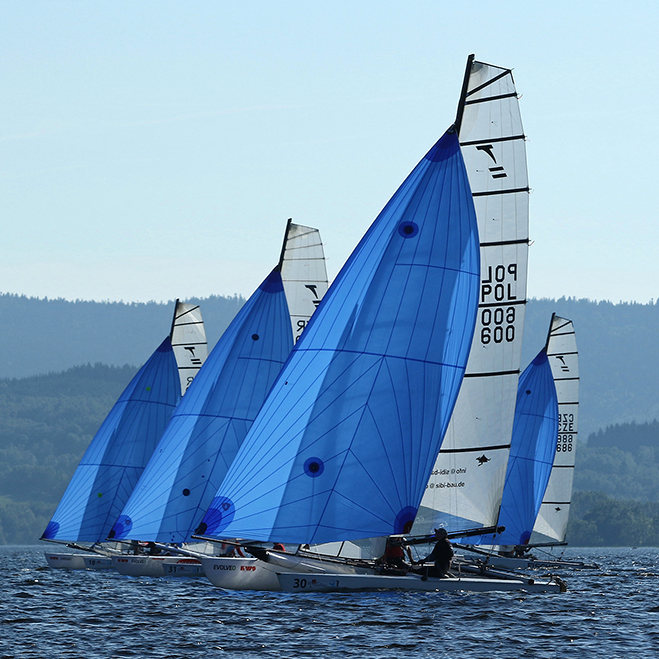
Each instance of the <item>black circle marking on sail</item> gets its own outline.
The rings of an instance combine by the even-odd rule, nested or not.
[[[411,238],[417,235],[419,231],[419,226],[414,222],[410,221],[406,221],[401,223],[398,227],[398,231],[400,235],[404,238]]]
[[[313,457],[306,460],[304,464],[304,470],[307,475],[313,478],[320,476],[324,470],[324,463],[321,459],[316,457]]]

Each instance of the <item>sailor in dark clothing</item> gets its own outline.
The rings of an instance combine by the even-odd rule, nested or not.
[[[425,575],[431,577],[436,577],[440,578],[446,575],[451,566],[451,561],[454,555],[451,543],[448,539],[446,529],[440,528],[435,530],[435,535],[438,539],[431,553],[425,558],[418,562],[421,564],[428,562],[434,562],[434,567],[429,567],[424,570]]]

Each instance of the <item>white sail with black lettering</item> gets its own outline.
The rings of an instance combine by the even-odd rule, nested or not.
[[[571,499],[577,442],[579,381],[578,354],[574,328],[571,320],[553,315],[547,347],[547,353],[557,391],[559,418],[559,426],[555,457],[549,481],[530,541],[533,544],[565,542]]]
[[[291,318],[294,341],[297,341],[328,288],[328,280],[323,246],[318,229],[295,224],[289,219],[283,246],[280,265],[282,280]]]
[[[512,71],[476,61],[471,56],[468,63],[456,124],[476,208],[480,241],[481,275],[478,318],[466,373],[451,422],[429,481],[414,527],[414,534],[424,534],[441,525],[451,532],[496,524],[501,500],[509,453],[521,359],[522,332],[526,299],[528,236],[528,184],[524,135]]]
[[[206,335],[199,305],[191,303],[181,302],[177,298],[174,318],[171,333],[171,341],[178,368],[181,384],[181,393],[184,394],[205,361],[208,354]]]

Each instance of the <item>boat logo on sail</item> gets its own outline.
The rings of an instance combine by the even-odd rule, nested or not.
[[[491,143],[486,145],[480,145],[476,147],[477,150],[482,151],[488,155],[492,160],[495,164],[495,166],[489,168],[492,178],[496,179],[505,178],[507,177],[503,166],[498,165],[496,158],[493,152],[494,147]]]

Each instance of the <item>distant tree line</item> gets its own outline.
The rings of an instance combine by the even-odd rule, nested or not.
[[[659,352],[655,348],[655,338],[659,324],[659,304],[619,304],[562,298],[557,300],[532,298],[527,304],[522,355],[522,369],[526,366],[544,345],[552,311],[574,320],[580,355],[581,392],[580,427],[582,437],[611,424],[650,421],[659,417],[659,397],[654,381],[659,368]],[[52,372],[61,372],[73,366],[89,363],[102,363],[114,366],[141,365],[169,331],[174,304],[76,301],[40,299],[0,293],[0,378],[24,377]],[[209,347],[213,346],[243,303],[242,296],[217,296],[188,300],[200,304],[206,327]]]
[[[114,403],[137,369],[137,365],[127,366],[85,363],[60,372],[0,380],[0,543],[19,544],[36,542],[53,512],[89,442]],[[657,534],[659,520],[654,511],[659,508],[659,420],[649,419],[641,421],[603,423],[583,441],[579,442],[575,475],[575,493],[568,532],[569,543],[577,545],[659,545]],[[581,371],[583,402],[580,412],[595,404],[591,394],[588,398],[586,381],[585,368],[594,368],[604,386],[613,381],[623,399],[636,404],[645,399],[650,410],[657,394],[653,384],[636,395],[624,368],[606,376],[596,368],[597,362],[583,358]],[[571,308],[561,311],[558,300],[544,308],[545,301],[536,301],[541,313],[527,315],[526,341],[534,347],[528,350],[532,357],[544,344],[551,306],[568,317],[574,317],[581,301],[562,301]],[[616,308],[632,326],[635,318],[649,322],[655,305],[609,305]],[[582,309],[599,312],[602,322],[613,313],[609,307],[587,303]],[[581,355],[590,353],[582,332],[578,337]],[[619,332],[619,336],[642,336],[632,328]],[[654,352],[650,350],[644,368],[653,366]],[[615,365],[617,357],[605,354],[601,360]],[[56,353],[60,345],[55,341],[48,349]],[[149,348],[154,348],[161,338],[159,333]],[[45,325],[41,327],[42,335],[48,337]],[[587,329],[589,324],[583,317],[581,323]],[[242,300],[234,300],[237,308]]]

